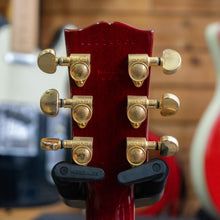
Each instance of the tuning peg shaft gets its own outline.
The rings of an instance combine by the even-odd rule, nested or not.
[[[162,96],[162,97],[161,101],[160,101],[153,99],[149,99],[145,96],[128,96],[127,99],[127,116],[131,124],[134,128],[136,128],[140,127],[141,123],[147,118],[147,109],[161,109],[160,113],[161,113],[162,116],[168,116],[173,115],[178,112],[180,104],[178,97],[172,94],[168,93],[167,93]]]
[[[162,136],[159,142],[153,141],[147,141],[146,138],[142,138],[128,137],[127,140],[127,159],[129,163],[133,166],[138,166],[145,162],[146,158],[146,152],[149,150],[157,150],[159,151],[161,156],[171,156],[177,153],[179,149],[179,145],[177,140],[174,137],[170,136]]]
[[[71,77],[75,82],[78,87],[82,87],[85,83],[90,73],[90,54],[71,54],[70,57],[59,57],[61,58],[56,57],[56,52],[52,49],[46,49],[42,51],[41,51],[38,57],[38,65],[40,69],[44,72],[51,74],[55,72],[58,65],[63,66],[69,66],[70,68],[70,75]]]
[[[58,91],[54,89],[49,89],[41,96],[40,105],[41,109],[43,113],[50,117],[54,117],[58,115],[59,111],[59,108],[72,108],[72,116],[74,120],[78,125],[81,128],[85,128],[92,116],[92,104],[93,100],[92,96],[73,96],[72,99],[61,99],[60,100]]]
[[[41,149],[45,150],[49,150],[68,149],[72,149],[72,157],[75,162],[76,163],[80,165],[86,165],[90,162],[92,158],[93,148],[93,138],[89,137],[74,137],[73,140],[63,140],[63,141],[57,138],[43,138],[41,141]]]
[[[129,54],[128,59],[129,64],[128,69],[129,75],[133,82],[136,87],[141,87],[145,79],[148,77],[149,73],[149,67],[152,66],[162,66],[163,68],[163,72],[166,74],[172,74],[174,73],[180,68],[181,64],[181,57],[178,52],[175,51],[175,50],[167,49],[163,51],[163,55],[160,59],[160,57],[151,57],[146,54]]]

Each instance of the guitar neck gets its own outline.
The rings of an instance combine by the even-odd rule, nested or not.
[[[12,16],[11,21],[12,25],[11,44],[11,51],[19,53],[32,53],[36,51],[38,40],[38,34],[39,12],[39,0],[12,0],[11,7]]]

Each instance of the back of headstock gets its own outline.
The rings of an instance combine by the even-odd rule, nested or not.
[[[70,92],[73,99],[60,99],[57,91],[53,89],[45,92],[41,99],[41,105],[43,112],[52,117],[57,115],[59,107],[72,108],[72,134],[73,140],[42,139],[41,148],[49,150],[56,150],[60,148],[71,148],[73,152],[73,162],[78,165],[59,163],[53,170],[53,177],[64,200],[68,205],[78,207],[86,207],[87,213],[87,219],[134,219],[134,207],[152,204],[160,199],[168,173],[168,167],[162,160],[148,161],[148,150],[158,150],[162,156],[171,156],[178,150],[178,143],[175,138],[168,136],[162,137],[159,142],[149,141],[147,137],[148,127],[148,108],[161,109],[161,115],[171,115],[177,112],[179,107],[179,100],[175,95],[165,94],[161,101],[148,99],[149,95],[150,71],[150,66],[162,66],[166,74],[174,73],[180,67],[181,59],[178,53],[172,50],[165,50],[162,58],[152,57],[153,31],[142,31],[117,22],[110,24],[102,22],[81,30],[65,30],[67,57],[57,58],[55,52],[49,49],[42,51],[37,62],[42,70],[49,73],[55,72],[57,65],[69,66]]]

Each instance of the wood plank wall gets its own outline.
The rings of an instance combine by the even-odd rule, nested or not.
[[[215,85],[215,71],[213,67],[211,57],[208,51],[204,36],[204,32],[207,25],[220,20],[220,0],[214,0],[147,0],[89,0],[43,0],[41,6],[40,44],[41,48],[47,48],[51,43],[57,30],[65,24],[74,24],[78,27],[82,28],[99,21],[108,21],[106,22],[121,21],[142,29],[153,29],[155,32],[154,55],[160,56],[164,48],[173,48],[180,52],[182,59],[182,69],[175,75],[169,76],[163,75],[161,69],[156,67],[152,68],[151,87],[151,98],[160,98],[164,92],[172,92],[181,98],[181,110],[176,116],[166,119],[162,118],[159,113],[155,111],[151,111],[150,116],[150,129],[161,134],[173,135],[179,140],[180,146],[180,151],[178,155],[182,164],[186,180],[187,192],[186,202],[183,208],[182,216],[192,216],[197,210],[200,205],[194,194],[190,181],[189,166],[189,155],[191,142],[198,122],[212,97]],[[7,0],[0,0],[0,10],[4,15],[6,12]]]

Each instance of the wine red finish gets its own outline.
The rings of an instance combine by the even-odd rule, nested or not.
[[[220,132],[220,114],[216,114],[215,119],[216,117],[215,122],[212,127],[208,140],[206,150],[204,162],[205,166],[204,168],[205,170],[205,174],[207,190],[209,194],[210,199],[212,203],[212,205],[219,215],[220,215],[220,175],[219,168],[220,148],[220,140],[219,136]],[[220,26],[217,33],[218,35],[218,41],[220,45]],[[216,50],[219,49],[218,47]]]
[[[91,73],[83,88],[78,88],[70,77],[70,87],[71,95],[93,95],[93,115],[86,128],[80,129],[72,120],[72,136],[94,137],[93,156],[92,160],[88,165],[101,168],[105,171],[105,177],[103,181],[96,183],[88,184],[88,195],[86,203],[86,220],[134,220],[134,197],[133,186],[124,186],[118,183],[117,178],[118,173],[124,170],[131,168],[126,159],[126,137],[147,137],[147,120],[137,129],[133,129],[127,118],[126,112],[128,95],[137,95],[148,96],[149,88],[149,78],[146,80],[141,88],[136,88],[129,77],[128,72],[128,54],[145,54],[152,55],[153,35],[153,31],[147,31],[139,30],[118,22],[110,24],[102,22],[81,30],[65,30],[66,45],[68,57],[72,53],[87,53],[91,54]]]
[[[205,157],[205,168],[204,166],[205,171],[206,181],[207,187],[212,204],[220,216],[220,173],[219,168],[220,148],[220,140],[219,136],[220,132],[220,115],[218,115],[216,119],[215,123],[212,128],[208,141]]]

